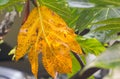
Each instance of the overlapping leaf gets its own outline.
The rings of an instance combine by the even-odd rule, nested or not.
[[[101,31],[104,30],[102,31],[106,30],[110,30],[114,31],[115,30],[117,32],[119,32],[120,28],[120,18],[111,18],[113,19],[109,19],[101,21],[94,23],[92,24],[99,24],[101,26],[97,28],[96,27],[95,31]]]
[[[28,53],[29,61],[30,61],[33,74],[37,77],[38,63],[38,55],[41,51],[42,55],[43,64],[48,73],[53,77],[54,77],[56,72],[61,73],[66,73],[71,72],[72,64],[71,58],[70,55],[70,51],[76,52],[78,54],[82,54],[82,53],[81,49],[79,45],[76,41],[75,39],[76,35],[75,35],[73,30],[67,27],[67,25],[61,17],[51,10],[44,6],[40,6],[42,7],[34,8],[32,11],[29,16],[27,20],[23,25],[20,30],[18,37],[18,44],[15,55],[15,59],[18,60],[22,57],[27,53]]]
[[[120,67],[120,51],[119,53],[120,49],[120,44],[118,44],[120,43],[116,44],[110,47],[104,52],[99,56],[92,62],[88,65],[84,67],[86,68],[83,69],[83,72],[87,70],[88,69],[95,67],[102,68],[106,68],[106,69]]]
[[[86,54],[91,53],[95,55],[99,55],[100,54],[104,51],[105,51],[105,47],[95,38],[89,38],[81,37],[77,37],[77,40]]]
[[[88,1],[96,4],[96,6],[103,7],[107,7],[120,6],[120,1],[118,0],[90,0]]]

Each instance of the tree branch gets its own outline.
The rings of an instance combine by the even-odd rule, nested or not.
[[[95,68],[91,68],[87,70],[82,74],[81,75],[81,70],[79,71],[69,79],[86,79],[91,76],[97,71],[101,68],[99,68],[93,67]],[[75,54],[77,53],[72,52],[73,54],[76,58],[80,64],[82,69],[83,69],[85,65],[84,64],[82,60],[79,55]]]
[[[25,9],[24,16],[22,24],[24,24],[27,19],[30,12],[30,4],[29,0],[26,1]]]
[[[78,72],[72,77],[69,79],[86,79],[91,76],[97,71],[101,69],[99,68],[93,67],[95,68],[91,68],[87,70],[82,74],[81,75],[80,71]]]

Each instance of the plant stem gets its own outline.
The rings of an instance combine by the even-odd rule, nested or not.
[[[27,0],[26,3],[25,7],[24,18],[22,24],[24,24],[27,19],[30,12],[30,4],[29,0]]]
[[[78,31],[74,32],[78,35],[82,36],[86,34],[90,31],[89,29],[85,29],[81,32]]]
[[[72,52],[74,56],[75,56],[79,63],[80,63],[82,69],[84,66],[85,66],[82,60],[79,55],[73,52]]]
[[[87,70],[82,74],[81,75],[81,70],[79,71],[74,75],[69,79],[86,79],[91,76],[93,75],[91,74],[93,74],[101,68],[99,68],[93,67],[95,68],[91,68]],[[72,51],[73,54],[76,58],[80,64],[81,65],[81,69],[83,69],[85,65],[84,64],[82,60],[79,55],[73,52]]]
[[[80,71],[75,74],[75,75],[70,78],[71,79],[86,79],[91,76],[97,71],[101,69],[99,68],[93,67],[95,68],[91,68],[87,70],[82,74],[81,75]]]

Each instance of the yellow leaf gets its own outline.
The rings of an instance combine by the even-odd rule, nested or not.
[[[30,50],[29,54],[28,55],[29,60],[31,64],[31,67],[32,71],[36,78],[37,78],[38,68],[38,52],[37,54],[35,50],[33,49],[36,49],[32,47]]]
[[[30,14],[27,20],[23,25],[20,30],[19,35],[18,33],[18,38],[17,42],[18,42],[16,51],[15,56],[16,56],[16,60],[17,60],[24,56],[27,52],[30,47],[36,42],[37,32],[36,31],[38,30],[37,27],[39,25],[39,21],[38,16],[34,16],[37,14],[38,14],[36,10],[38,9],[34,9]],[[33,19],[34,18],[36,19]]]
[[[37,77],[38,67],[38,56],[41,51],[42,55],[42,61],[45,68],[48,73],[53,77],[55,77],[55,74],[56,72],[61,73],[67,73],[71,72],[72,64],[71,58],[70,55],[70,51],[72,51],[78,54],[82,54],[82,53],[81,49],[79,45],[75,39],[76,35],[73,30],[69,28],[62,18],[54,12],[45,6],[41,6],[41,7],[34,8],[31,12],[27,20],[23,25],[20,30],[19,34],[18,35],[18,43],[15,55],[15,59],[18,60],[22,57],[27,53],[28,53],[28,57],[31,64],[31,68],[34,75]]]

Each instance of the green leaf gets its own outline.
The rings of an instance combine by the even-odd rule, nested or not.
[[[113,6],[111,7],[116,6],[120,6],[120,0],[89,0],[89,2],[94,3],[97,5],[95,6],[106,7],[110,7]]]
[[[85,66],[80,73],[81,74],[82,74],[87,70],[91,68],[97,67],[98,68],[103,68],[107,69],[114,68],[119,68],[120,66],[120,43],[118,44],[116,44],[110,47],[104,52],[99,56],[91,63]]]
[[[120,18],[111,18],[113,19],[102,20],[104,21],[99,21],[95,23],[92,24],[99,25],[99,27],[98,27],[93,31],[103,31],[107,30],[110,31],[110,30],[115,32],[113,33],[115,33],[119,32],[120,28]]]
[[[108,31],[110,30],[104,30],[100,31],[94,30],[102,26],[105,26],[105,24],[100,24],[102,25],[98,24],[94,24],[95,23],[104,21],[108,19],[112,19],[115,18],[113,19],[118,18],[120,17],[120,12],[118,8],[104,8],[100,9],[100,12],[99,12],[91,23],[91,24],[88,25],[92,26],[90,28],[90,32],[84,36],[90,36],[96,38],[100,41],[104,43],[110,42],[109,41],[114,39],[114,41],[116,37],[117,38],[117,36],[116,36],[118,31],[116,30],[112,30]],[[92,23],[95,25],[91,25]]]
[[[23,10],[24,5],[22,4],[18,4],[20,5],[16,4],[15,7],[17,11],[17,12],[21,13]]]
[[[71,8],[70,9],[70,14],[69,14],[71,18],[70,19],[66,19],[67,21],[68,26],[74,29],[76,28],[76,24],[78,19],[79,19],[80,14],[83,9]]]
[[[113,18],[105,20],[104,20],[96,22],[97,23],[91,23],[94,24],[120,24],[120,18]]]
[[[117,18],[120,17],[120,12],[119,8],[102,8],[100,12],[94,21],[95,22],[96,22],[109,19],[113,18]]]
[[[77,21],[75,29],[76,29],[80,32],[82,32],[86,27],[87,29],[88,25],[90,25],[90,24],[95,18],[97,14],[98,12],[99,14],[99,10],[97,9],[84,9],[80,14],[80,16],[78,20]]]
[[[105,48],[97,39],[93,38],[89,38],[77,37],[77,40],[85,53],[88,53],[86,54],[91,53],[97,55],[98,55],[105,50]]]
[[[103,53],[99,56],[90,64],[85,67],[83,71],[84,71],[90,68],[94,67],[105,68],[110,69],[108,68],[113,68],[120,67],[120,44],[115,44],[117,45],[114,45],[110,47]]]
[[[10,1],[8,0],[0,0],[0,6],[8,3]]]
[[[112,30],[116,30],[114,31],[119,32],[120,30],[120,24],[107,24],[109,25],[101,26],[99,27],[94,30],[95,31],[99,31]]]
[[[120,17],[120,13],[119,8],[100,8],[94,9],[96,8],[92,8],[88,9],[84,9],[80,14],[80,16],[77,22],[77,24],[75,30],[76,28],[79,32],[80,34],[84,29],[89,28],[91,29],[89,30],[92,30],[97,27],[99,26],[95,25],[93,26],[90,24],[94,23],[104,20],[112,18],[116,18]],[[93,28],[90,28],[91,27]]]

